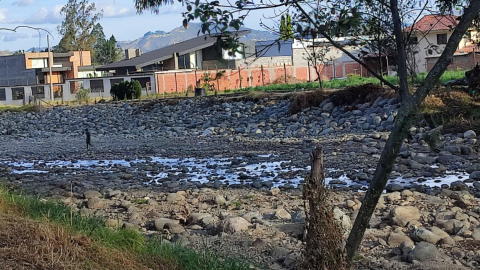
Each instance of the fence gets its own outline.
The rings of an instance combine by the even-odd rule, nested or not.
[[[220,91],[238,89],[248,87],[262,86],[270,84],[284,83],[288,83],[290,78],[294,78],[300,81],[314,81],[318,80],[318,75],[314,66],[296,66],[283,64],[279,66],[257,67],[252,68],[246,67],[234,69],[196,70],[157,72],[155,73],[157,88],[160,94],[178,93],[192,90],[197,87],[204,87],[206,83],[208,88]],[[362,76],[366,76],[365,70],[360,64],[353,62],[343,62],[338,64],[318,65],[319,74],[322,80],[334,78],[339,78],[344,77],[348,74],[357,74]]]

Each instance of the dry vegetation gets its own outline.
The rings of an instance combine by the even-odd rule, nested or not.
[[[292,94],[291,100],[291,104],[289,109],[289,113],[291,114],[295,114],[307,108],[312,107],[319,106],[320,103],[326,98],[326,94],[323,91],[319,90],[314,90],[316,91],[311,91],[296,93]]]
[[[146,257],[140,257],[129,252],[105,247],[86,236],[73,233],[59,225],[41,221],[34,220],[24,217],[21,210],[7,202],[0,193],[0,240],[0,263],[2,270],[45,269],[130,269],[134,270],[149,269],[179,269],[174,263],[166,261],[152,260]]]

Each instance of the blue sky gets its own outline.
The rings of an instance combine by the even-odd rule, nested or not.
[[[113,34],[117,40],[133,40],[142,36],[149,31],[153,31],[162,30],[167,32],[181,25],[182,21],[181,12],[185,10],[179,3],[169,6],[162,7],[160,15],[152,14],[148,11],[140,15],[136,14],[133,0],[104,0],[94,1],[90,0],[96,4],[97,10],[103,10],[103,16],[100,22],[104,29],[105,35],[108,37]],[[49,31],[53,35],[53,39],[50,39],[51,46],[57,45],[61,37],[58,35],[57,26],[62,23],[63,18],[60,13],[60,10],[69,0],[0,0],[0,28],[14,28],[20,25],[25,25],[43,28]],[[0,31],[0,50],[9,50],[13,51],[21,49],[25,50],[34,47],[47,47],[46,32],[40,32],[40,38],[38,31],[30,29],[20,29],[16,32]],[[252,13],[246,21],[246,26],[253,29],[262,30],[260,26],[260,20],[263,16],[262,12]]]

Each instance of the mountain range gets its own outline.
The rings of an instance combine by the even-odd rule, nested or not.
[[[140,49],[143,53],[158,49],[193,38],[197,37],[198,33],[201,28],[201,23],[190,23],[186,29],[182,26],[176,28],[169,32],[162,31],[148,32],[142,37],[132,41],[120,41],[116,43],[123,49]],[[245,36],[245,40],[256,40],[254,41],[272,40],[277,39],[276,35],[266,31],[255,30],[247,28],[243,28],[240,30],[250,30],[251,32]]]

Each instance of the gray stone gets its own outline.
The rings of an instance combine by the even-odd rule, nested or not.
[[[185,232],[185,230],[183,226],[178,223],[174,223],[176,222],[172,223],[166,223],[163,228],[168,230],[173,234],[179,234]]]
[[[461,154],[461,150],[460,147],[456,146],[449,145],[444,147],[444,151],[447,151],[454,155],[458,155]]]
[[[397,233],[394,232],[390,233],[387,239],[387,242],[389,246],[393,247],[397,247],[401,245],[404,242],[412,243],[413,245],[413,241],[410,238],[410,237],[402,233]]]
[[[93,197],[89,199],[88,199],[87,203],[87,207],[90,209],[98,209],[103,208],[104,204],[104,201],[101,199],[97,197]]]
[[[84,192],[84,198],[86,199],[90,199],[96,197],[101,197],[102,195],[101,193],[95,190],[89,190]]]
[[[278,219],[285,220],[291,220],[291,216],[290,213],[289,213],[284,209],[277,209],[275,212],[275,213],[274,217]]]
[[[405,226],[411,221],[418,221],[420,218],[420,214],[419,209],[413,206],[397,206],[391,210],[390,215],[391,218],[394,223],[400,226]]]
[[[326,104],[322,107],[322,110],[325,112],[332,112],[330,111],[334,108],[334,104],[331,102],[330,102]]]
[[[179,224],[179,222],[178,220],[174,220],[166,218],[159,218],[154,221],[154,225],[157,231],[162,231],[164,229],[164,225],[168,223],[172,224],[174,223]]]
[[[438,250],[433,244],[426,242],[420,242],[420,243],[416,245],[415,249],[411,252],[410,252],[408,256],[408,260],[409,262],[413,262],[414,260],[419,261],[436,261],[443,258],[445,255],[441,254]]]
[[[453,155],[444,155],[436,158],[436,162],[443,164],[449,164],[453,163],[460,162],[463,160],[462,157],[457,156]]]
[[[222,195],[216,195],[214,201],[215,199],[215,204],[220,205],[225,205],[226,201],[225,197]]]
[[[450,188],[455,191],[459,191],[468,190],[468,186],[464,183],[461,181],[456,181],[451,183]]]
[[[275,196],[279,194],[280,193],[280,189],[278,188],[275,188],[271,189],[269,193],[271,194],[269,195]]]
[[[463,134],[463,136],[464,138],[469,139],[474,139],[478,136],[476,134],[473,130],[469,130],[467,131]]]
[[[171,202],[184,201],[185,199],[185,197],[179,194],[175,193],[170,193],[169,195],[168,193],[167,199],[166,197],[167,202]]]
[[[205,223],[204,220],[205,219],[211,219],[212,217],[213,216],[207,213],[193,213],[191,214],[190,214],[187,220],[187,224],[191,225],[192,224]]]
[[[231,218],[228,218],[220,222],[219,227],[221,231],[229,233],[234,233],[242,231],[248,230],[251,225],[252,227],[252,224],[243,218],[241,217],[235,217]]]
[[[480,171],[475,171],[471,173],[469,177],[470,179],[479,180],[480,180]]]
[[[387,184],[386,189],[387,192],[391,192],[400,191],[404,190],[404,187],[398,184],[396,184],[390,183],[392,184]]]
[[[436,244],[441,238],[440,236],[435,234],[427,229],[422,227],[415,229],[412,233],[412,238],[416,241],[424,241],[432,244]]]

